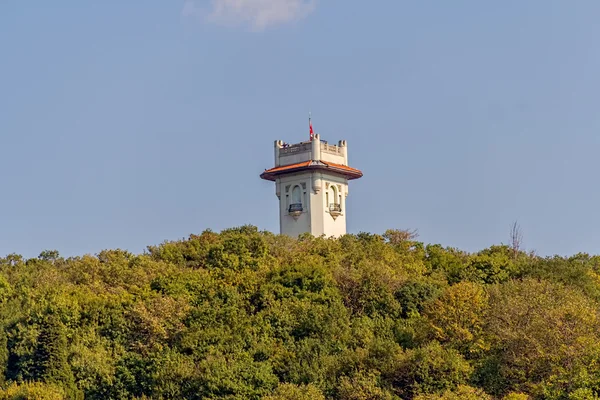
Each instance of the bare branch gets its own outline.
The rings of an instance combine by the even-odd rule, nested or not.
[[[388,240],[390,244],[396,245],[404,242],[411,241],[415,240],[419,236],[418,232],[419,231],[415,229],[411,230],[394,230],[390,229],[384,233],[383,237]]]
[[[510,246],[513,253],[513,257],[516,259],[523,246],[523,235],[522,230],[520,226],[516,220],[511,224],[510,235]]]

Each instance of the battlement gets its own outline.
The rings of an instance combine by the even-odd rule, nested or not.
[[[285,143],[279,143],[282,141],[278,141],[278,146],[280,147],[279,153],[281,157],[282,156],[299,153],[312,151],[312,142],[302,142],[297,144],[289,145]],[[343,155],[343,151],[341,143],[337,145],[331,145],[327,142],[322,139],[320,144],[321,152],[324,152],[335,155]]]
[[[312,141],[308,141],[290,145],[280,140],[275,141],[275,167],[295,164],[307,161],[326,161],[346,166],[348,165],[347,148],[347,142],[344,140],[340,140],[337,145],[332,145],[325,141],[320,139],[320,135],[316,133]]]

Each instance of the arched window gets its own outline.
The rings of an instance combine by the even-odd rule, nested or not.
[[[341,196],[338,196],[338,190],[336,186],[331,184],[327,192],[327,203],[328,201],[327,208],[328,206],[330,212],[340,212],[341,210]]]
[[[292,203],[301,204],[302,202],[302,195],[300,186],[296,185],[293,189],[292,194]]]
[[[336,185],[330,185],[330,187],[328,191],[328,200],[329,202],[328,207],[329,205],[337,203],[337,190],[335,186]]]

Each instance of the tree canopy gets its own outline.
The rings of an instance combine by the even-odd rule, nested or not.
[[[0,399],[231,399],[302,400],[555,399],[596,399],[600,397],[600,257],[580,253],[571,257],[541,257],[501,244],[473,253],[417,241],[413,232],[390,230],[382,235],[363,233],[330,239],[302,235],[298,240],[244,226],[216,233],[211,231],[150,247],[141,255],[118,249],[64,259],[56,250],[47,250],[31,260],[12,254],[0,259]]]

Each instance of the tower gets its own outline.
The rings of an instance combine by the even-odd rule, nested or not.
[[[280,233],[293,236],[308,232],[315,236],[338,237],[346,233],[346,198],[348,194],[348,181],[362,177],[362,172],[348,166],[348,150],[346,140],[339,141],[337,145],[331,145],[321,139],[316,133],[310,141],[289,145],[281,141],[275,141],[275,166],[263,172],[260,178],[276,182],[276,194],[279,199]]]

